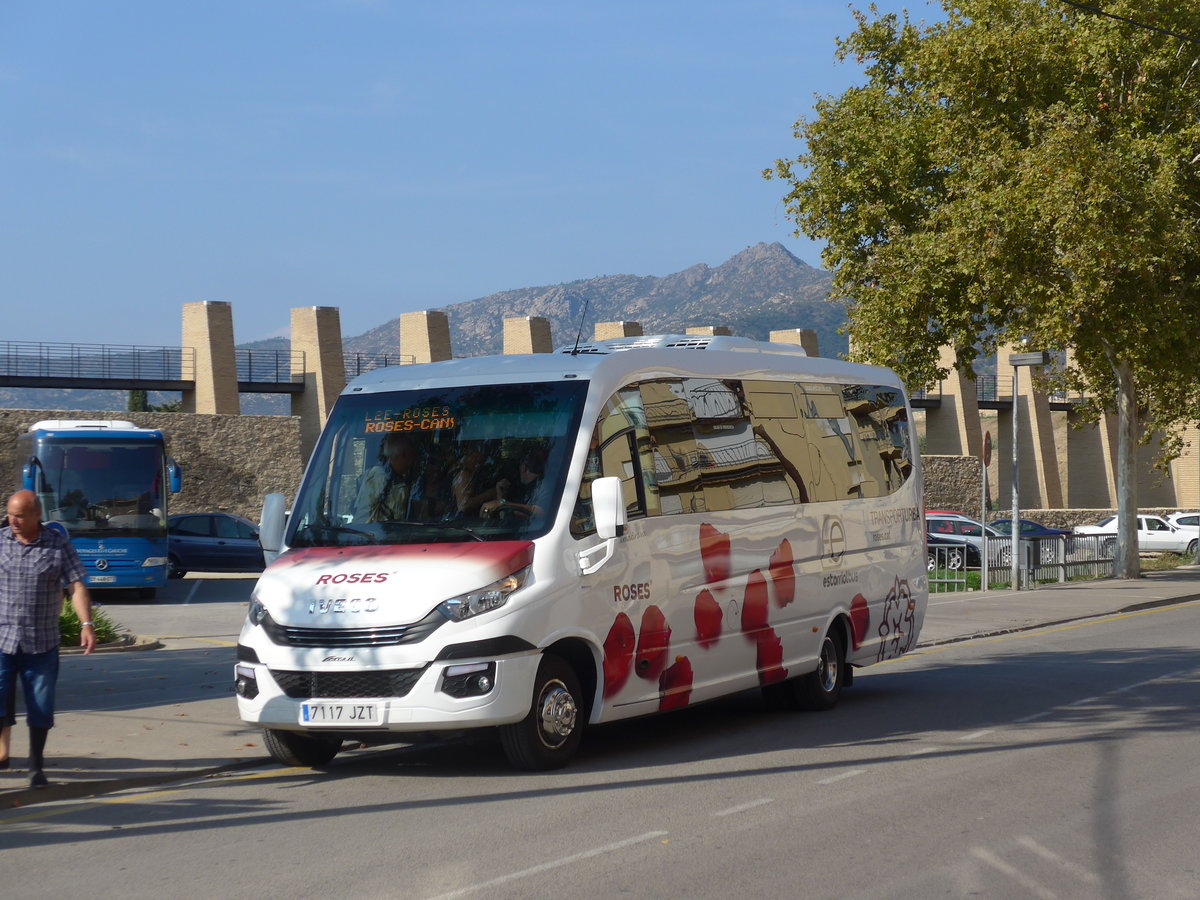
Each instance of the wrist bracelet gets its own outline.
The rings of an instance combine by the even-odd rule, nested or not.
[[[81,627],[91,626],[94,627],[94,623],[91,621],[83,621],[85,622],[81,622]]]

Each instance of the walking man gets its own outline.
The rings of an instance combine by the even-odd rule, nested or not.
[[[6,708],[14,695],[8,686],[19,675],[23,686],[30,745],[29,755],[30,787],[47,787],[43,757],[48,731],[54,724],[54,702],[59,663],[59,621],[64,585],[69,585],[72,605],[82,625],[80,644],[88,654],[96,645],[95,630],[91,620],[91,600],[83,580],[85,569],[68,538],[55,530],[42,526],[40,502],[33,492],[24,490],[14,493],[7,501],[8,528],[0,528],[0,699],[5,717],[13,711]]]

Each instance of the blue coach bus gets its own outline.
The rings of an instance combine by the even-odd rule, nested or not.
[[[174,461],[166,456],[164,435],[160,430],[140,428],[127,421],[107,420],[89,421],[51,420],[37,422],[17,439],[18,459],[24,460],[21,486],[36,493],[42,504],[44,521],[60,523],[67,531],[87,570],[85,581],[89,588],[135,589],[148,599],[166,582],[168,571],[167,528],[167,496],[180,490],[181,473]]]

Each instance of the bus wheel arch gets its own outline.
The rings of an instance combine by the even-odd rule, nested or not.
[[[570,761],[579,747],[589,714],[596,675],[590,653],[582,642],[564,641],[544,650],[534,683],[529,712],[520,722],[499,727],[501,743],[509,762],[517,768],[530,771],[544,771],[562,768]],[[589,672],[593,686],[590,694],[585,681]]]

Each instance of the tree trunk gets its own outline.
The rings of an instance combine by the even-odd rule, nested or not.
[[[1136,473],[1138,413],[1135,385],[1131,368],[1126,362],[1115,362],[1113,366],[1118,385],[1116,403],[1118,416],[1117,435],[1117,468],[1116,472],[1118,531],[1116,557],[1114,561],[1114,578],[1134,579],[1140,576],[1140,567],[1137,540],[1137,477]]]

